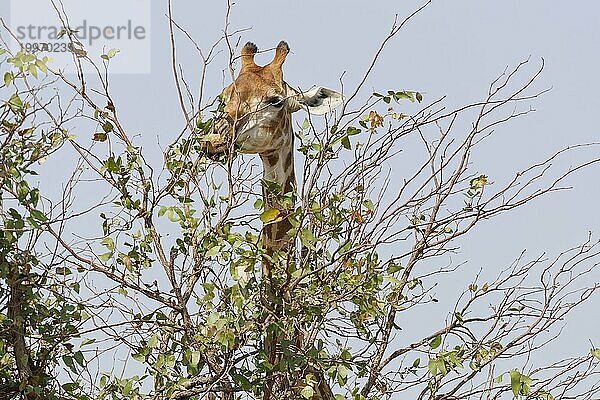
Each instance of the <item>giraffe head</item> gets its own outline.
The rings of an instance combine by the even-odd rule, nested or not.
[[[303,109],[312,114],[324,114],[341,104],[343,100],[341,93],[322,87],[316,87],[307,92],[300,92],[294,89],[284,81],[282,67],[289,50],[288,44],[282,40],[277,46],[274,58],[268,65],[260,66],[253,61],[258,48],[255,44],[248,42],[241,51],[241,68],[238,76],[232,84],[225,88],[220,97],[223,104],[222,111],[213,122],[212,129],[205,139],[209,153],[216,154],[226,151],[232,138],[242,153],[268,155],[292,143],[291,113]]]

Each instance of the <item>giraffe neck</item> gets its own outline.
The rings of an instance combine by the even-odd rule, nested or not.
[[[284,305],[287,301],[289,309],[295,309],[297,305],[289,286],[291,278],[289,267],[295,264],[295,253],[294,236],[290,237],[287,233],[293,228],[287,217],[295,209],[293,204],[284,205],[277,199],[277,195],[271,193],[263,186],[263,198],[266,209],[279,209],[282,220],[266,224],[263,228],[263,242],[267,253],[275,259],[279,258],[283,270],[267,260],[263,260],[263,283],[264,287],[261,303],[270,310],[270,314],[278,317],[280,323],[290,322],[285,318]],[[285,131],[281,131],[279,137],[283,137],[285,143],[275,151],[261,156],[263,164],[263,180],[275,182],[281,187],[281,194],[292,193],[295,199],[296,181],[294,170],[294,159],[293,132],[290,124],[284,121]],[[297,375],[291,376],[277,376],[267,372],[263,396],[264,400],[273,400],[273,393],[288,393],[281,398],[297,398],[310,373],[318,383],[316,389],[318,398],[325,400],[333,400],[334,396],[328,384],[322,371],[313,369],[309,367]],[[307,325],[302,322],[295,321],[292,331],[284,333],[271,332],[266,334],[264,339],[263,348],[269,362],[274,365],[278,365],[284,356],[280,345],[284,340],[293,341],[295,347],[299,352],[307,347]],[[277,251],[284,259],[274,256]],[[282,280],[284,273],[286,277]]]
[[[269,223],[265,225],[263,231],[265,246],[267,250],[271,252],[284,249],[291,250],[293,246],[287,233],[292,227],[290,223],[286,217],[294,208],[280,202],[276,193],[269,192],[266,187],[263,187],[263,198],[265,206],[265,210],[272,209],[279,209],[281,221]],[[269,155],[261,156],[264,170],[263,176],[263,180],[277,183],[281,188],[281,194],[295,193],[296,182],[294,171],[293,148],[291,144],[285,146]]]
[[[263,185],[263,198],[265,209],[279,209],[281,220],[265,224],[262,232],[263,244],[268,255],[281,261],[274,264],[268,260],[263,260],[263,288],[262,306],[270,310],[270,315],[276,315],[283,321],[283,297],[282,272],[287,270],[288,261],[294,262],[294,240],[286,233],[293,227],[286,216],[294,209],[281,204],[276,193],[270,193],[267,188]],[[280,137],[284,138],[284,144],[274,151],[267,154],[260,154],[263,165],[263,180],[275,182],[281,187],[281,195],[292,192],[295,196],[296,181],[295,181],[293,151],[293,133],[290,124],[283,124],[290,127],[280,133]],[[268,360],[271,364],[276,365],[281,361],[282,354],[280,344],[285,337],[278,333],[270,332],[265,335],[263,347]],[[263,399],[272,400],[272,394],[285,391],[292,385],[284,378],[268,373],[266,377]],[[295,333],[291,336],[297,338],[301,336]]]

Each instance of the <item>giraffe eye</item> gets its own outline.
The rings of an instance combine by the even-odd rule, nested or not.
[[[266,99],[266,104],[277,108],[282,107],[284,103],[285,98],[278,96],[274,96]]]

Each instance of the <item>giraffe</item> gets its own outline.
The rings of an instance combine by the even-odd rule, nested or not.
[[[258,50],[257,46],[249,41],[241,50],[241,68],[236,80],[221,93],[222,113],[213,120],[212,130],[204,137],[208,154],[224,153],[233,142],[242,153],[259,154],[263,167],[263,203],[266,210],[277,210],[278,218],[263,225],[262,236],[263,246],[269,258],[294,262],[295,256],[294,238],[287,233],[293,228],[286,216],[294,207],[279,201],[280,194],[291,194],[295,199],[296,189],[296,178],[294,170],[294,157],[292,113],[303,109],[312,114],[323,115],[343,103],[343,95],[333,90],[318,86],[306,92],[300,92],[294,89],[283,80],[283,64],[289,52],[289,45],[282,40],[276,48],[274,59],[266,66],[258,66],[253,59]],[[302,388],[301,380],[309,373],[316,379],[315,398],[333,399],[333,395],[321,371],[307,370],[293,382],[283,381],[274,374],[266,377],[263,400],[290,398]],[[276,280],[275,262],[264,260],[262,275],[263,294],[261,300],[271,315],[282,315],[281,301],[283,285]],[[282,337],[274,333],[266,333],[263,346],[268,361],[275,366],[280,361]],[[292,340],[299,349],[311,344],[305,342],[301,327],[296,327]],[[269,182],[277,183],[275,193],[267,187]]]

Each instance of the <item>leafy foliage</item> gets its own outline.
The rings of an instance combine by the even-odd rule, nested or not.
[[[425,398],[465,398],[486,391],[492,396],[552,399],[551,392],[566,385],[536,370],[520,372],[514,367],[535,341],[598,288],[573,289],[587,274],[577,269],[597,255],[593,241],[567,251],[548,266],[543,259],[523,264],[521,258],[491,282],[475,277],[433,332],[422,328],[414,342],[401,335],[417,312],[439,301],[434,289],[453,268],[432,269],[431,261],[444,260],[455,244],[477,224],[555,190],[563,175],[547,185],[539,182],[552,158],[517,173],[517,178],[505,184],[476,170],[470,157],[492,128],[522,114],[498,115],[498,104],[514,106],[531,83],[505,94],[520,66],[504,81],[496,81],[485,100],[445,114],[425,104],[422,93],[398,89],[372,95],[361,105],[319,122],[306,118],[295,131],[297,149],[304,166],[297,190],[286,191],[277,183],[259,179],[247,160],[231,145],[218,157],[207,156],[207,139],[224,105],[218,104],[212,114],[201,109],[186,114],[187,129],[165,149],[162,162],[153,160],[123,126],[105,81],[90,95],[84,84],[49,70],[46,58],[20,52],[3,55],[2,120],[0,179],[0,397],[59,399],[137,399],[264,398],[269,377],[282,375],[291,383],[287,398],[378,399],[390,398],[405,390]],[[386,181],[385,171],[412,137],[423,143],[414,168]],[[59,196],[51,190],[60,177],[45,187],[39,177],[52,175],[50,164],[67,155],[76,160]],[[284,225],[299,251],[276,250],[266,244],[262,231]],[[594,374],[600,350],[593,348],[589,354],[558,365],[564,370],[592,365],[577,377],[579,383]],[[477,107],[478,113],[464,137],[450,139],[449,133],[461,111]],[[44,79],[57,79],[60,91],[78,99],[78,106],[62,110],[55,95],[49,95]],[[96,194],[94,204],[79,204],[76,193],[87,188]],[[100,58],[106,68],[119,51],[113,48]],[[268,356],[269,338],[275,338],[277,362]],[[508,373],[510,382],[492,378],[498,368]],[[74,121],[83,134],[74,137],[69,128]],[[264,198],[275,199],[279,207],[270,207]],[[541,286],[526,279],[541,276]],[[259,183],[265,197],[256,194]],[[82,54],[79,61],[93,62]]]

